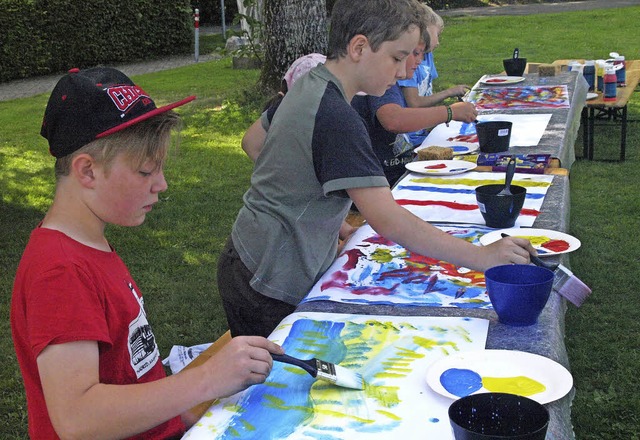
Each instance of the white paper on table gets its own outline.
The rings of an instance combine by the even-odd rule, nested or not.
[[[509,121],[513,123],[509,146],[528,147],[537,146],[544,133],[552,115],[553,114],[487,114],[478,116],[478,122],[495,121]],[[467,144],[474,145],[478,145],[477,136],[474,123],[465,123],[457,121],[451,121],[448,128],[445,124],[440,124],[432,129],[419,148],[433,145],[438,146],[448,147]]]
[[[416,432],[422,438],[449,440],[453,438],[447,412],[452,400],[432,392],[426,381],[426,373],[431,364],[445,356],[463,351],[480,350],[485,347],[489,321],[477,318],[362,315],[303,312],[288,315],[269,338],[282,345],[288,354],[305,359],[315,357],[335,363],[361,374],[367,385],[364,390],[352,390],[317,381],[299,368],[276,362],[265,384],[255,385],[240,393],[216,402],[186,434],[184,439],[214,439],[231,438],[254,439],[310,439],[327,438],[348,440],[356,438],[365,439],[416,438]]]
[[[385,239],[376,233],[369,225],[365,224],[359,228],[347,242],[339,256],[300,303],[323,300],[350,304],[389,305],[412,307],[448,307],[470,309],[493,309],[486,291],[483,273],[458,266],[409,251],[400,245]],[[494,229],[472,225],[434,225],[447,233],[476,245],[480,245],[480,237]]]
[[[434,222],[448,222],[464,224],[486,225],[478,207],[475,192],[477,186],[488,184],[504,184],[505,178],[505,173],[492,172],[469,172],[451,176],[430,176],[414,173],[410,173],[397,183],[392,192],[395,200],[401,205],[425,221]],[[525,186],[527,193],[524,204],[520,214],[515,223],[515,227],[531,227],[539,214],[547,191],[553,179],[554,175],[515,173],[512,185]]]

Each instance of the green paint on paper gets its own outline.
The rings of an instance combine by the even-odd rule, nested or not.
[[[390,249],[379,248],[375,250],[371,256],[371,260],[374,261],[378,263],[387,263],[391,262],[394,258],[394,255],[392,254]]]
[[[365,388],[365,392],[368,397],[376,400],[378,404],[384,407],[388,408],[393,407],[399,404],[400,400],[398,394],[398,386],[368,386],[368,384]]]

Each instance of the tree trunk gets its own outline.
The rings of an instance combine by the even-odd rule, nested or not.
[[[244,15],[249,16],[258,21],[263,22],[262,12],[263,10],[263,0],[255,0],[254,2],[250,2],[250,6],[245,6],[244,0],[237,0],[238,13]],[[252,30],[249,24],[246,19],[242,19],[240,23],[242,31],[246,32],[250,36],[252,36]]]
[[[282,79],[290,64],[299,57],[311,53],[326,53],[328,41],[328,32],[326,6],[326,0],[264,0],[264,37],[262,42],[265,48],[265,58],[261,73],[260,82],[263,87],[268,90],[279,90]]]

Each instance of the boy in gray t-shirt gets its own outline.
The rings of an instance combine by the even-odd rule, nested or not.
[[[478,247],[449,235],[421,220],[395,202],[380,164],[372,148],[366,126],[349,102],[358,91],[379,97],[400,78],[405,77],[405,59],[417,45],[422,32],[426,32],[424,9],[417,0],[338,0],[333,8],[327,60],[298,81],[286,95],[271,121],[263,149],[257,159],[250,186],[218,265],[218,285],[232,335],[249,334],[268,336],[282,319],[291,312],[335,259],[339,230],[353,200],[363,216],[378,233],[412,251],[481,271],[499,264],[529,263],[529,251],[535,252],[527,240],[508,238],[486,247]]]

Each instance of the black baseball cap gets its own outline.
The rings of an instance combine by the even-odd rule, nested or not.
[[[57,158],[68,155],[96,139],[104,137],[194,100],[196,96],[190,96],[177,102],[158,108],[148,94],[123,73],[117,69],[105,67],[98,67],[83,70],[73,69],[60,79],[51,94],[45,112],[40,134],[49,141],[49,152]]]

